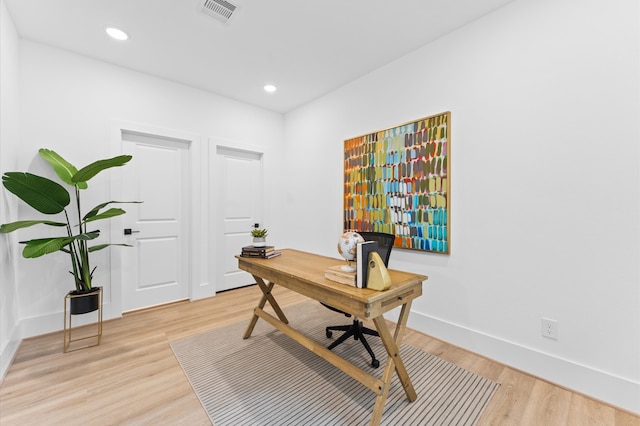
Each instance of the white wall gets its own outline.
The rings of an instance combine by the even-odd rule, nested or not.
[[[422,298],[414,302],[410,325],[444,340],[627,409],[640,413],[640,355],[639,124],[639,3],[626,0],[520,0],[285,116],[285,128],[290,181],[286,195],[287,227],[313,231],[289,234],[288,245],[335,255],[336,240],[341,231],[342,185],[342,144],[345,139],[448,110],[452,112],[451,254],[446,256],[397,249],[391,257],[391,267],[429,275]],[[541,316],[559,321],[558,342],[541,337]]]
[[[19,95],[18,90],[19,74],[18,57],[19,47],[18,37],[14,23],[5,6],[4,1],[0,0],[0,171],[14,168],[20,132],[19,127]],[[18,256],[17,239],[12,234],[0,234],[0,378],[2,378],[17,349],[20,339],[18,317],[17,289],[15,280],[16,266],[16,260]],[[10,222],[17,219],[17,203],[8,197],[3,190],[0,194],[0,223]]]
[[[283,116],[209,93],[111,65],[40,44],[20,40],[20,78],[21,134],[15,169],[55,177],[46,163],[38,157],[37,150],[42,147],[52,148],[78,167],[114,155],[113,123],[130,123],[136,128],[162,129],[171,134],[177,133],[194,135],[202,156],[196,160],[202,171],[196,193],[192,194],[200,208],[195,221],[214,231],[207,201],[217,202],[215,188],[208,187],[208,173],[215,154],[215,145],[209,154],[208,145],[221,141],[230,145],[251,146],[269,153],[265,158],[265,185],[267,198],[274,192],[269,184],[280,166],[278,153],[283,137]],[[73,286],[68,270],[66,254],[58,253],[35,259],[18,258],[17,293],[22,338],[62,328],[63,297]],[[108,249],[94,262],[98,267],[94,280],[105,287],[105,314],[107,318],[121,314],[121,306],[117,306],[118,288],[113,288]],[[193,285],[199,287],[209,283],[212,254],[207,236],[196,231],[196,247],[191,253],[196,260],[191,271]],[[84,203],[94,205],[111,199],[109,173],[91,180]],[[24,239],[49,231],[36,227],[19,231],[19,238]],[[21,218],[31,217],[34,213],[27,207],[18,211]],[[102,235],[108,235],[112,231],[104,225]]]
[[[342,187],[342,142],[347,138],[447,110],[452,111],[452,254],[447,256],[396,249],[390,266],[429,275],[424,296],[414,303],[411,326],[448,341],[625,408],[640,412],[640,305],[638,260],[640,256],[639,96],[639,14],[637,2],[622,0],[520,0],[287,115],[284,124],[281,116],[217,96],[34,43],[19,41],[2,1],[0,102],[0,168],[47,173],[36,152],[39,147],[54,147],[78,166],[110,154],[109,122],[117,120],[201,135],[201,141],[224,140],[264,147],[270,151],[266,168],[266,218],[277,244],[335,255],[336,240],[341,231]],[[14,240],[0,235],[0,347],[3,367],[20,323],[34,324],[55,316],[54,330],[61,327],[62,296],[69,290],[63,259],[25,260],[16,255]],[[559,320],[560,337],[557,343],[540,337],[540,318],[544,316]],[[15,220],[16,207],[2,191],[0,221]],[[108,200],[108,181],[102,181],[95,199]]]

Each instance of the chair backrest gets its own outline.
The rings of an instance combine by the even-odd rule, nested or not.
[[[366,241],[378,241],[378,251],[386,267],[388,267],[389,258],[394,244],[395,239],[395,235],[391,234],[376,232],[362,232],[358,232],[364,239]]]

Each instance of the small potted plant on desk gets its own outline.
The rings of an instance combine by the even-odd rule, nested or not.
[[[253,238],[253,246],[256,247],[265,247],[266,245],[266,237],[268,233],[268,229],[260,229],[256,228],[251,231],[251,234]]]
[[[123,202],[109,201],[98,205],[82,216],[80,192],[88,187],[87,181],[103,170],[124,165],[131,160],[131,156],[123,155],[108,159],[96,161],[79,170],[52,150],[40,149],[39,153],[51,166],[61,180],[73,188],[75,207],[70,213],[67,209],[71,203],[70,193],[61,185],[47,178],[29,173],[17,172],[7,172],[1,177],[4,187],[38,212],[49,215],[64,213],[63,221],[43,220],[24,220],[0,225],[0,232],[7,233],[40,224],[64,228],[64,235],[21,241],[25,246],[22,253],[24,258],[35,258],[59,251],[69,254],[71,263],[71,273],[74,277],[75,289],[68,294],[75,296],[90,295],[86,297],[70,297],[70,314],[82,314],[98,310],[99,292],[100,288],[93,287],[92,280],[95,269],[90,266],[90,253],[100,250],[112,245],[130,246],[126,244],[99,244],[89,247],[88,242],[99,237],[99,229],[88,231],[88,226],[94,222],[124,214],[125,210],[118,208],[103,209],[111,204],[117,204]],[[76,214],[77,224],[72,226],[70,217]]]

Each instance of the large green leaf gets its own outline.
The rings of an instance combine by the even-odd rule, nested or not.
[[[80,234],[73,236],[74,239],[79,240],[85,240],[83,241],[91,240],[96,238],[100,235],[100,231],[98,230]]]
[[[102,213],[101,213],[85,219],[84,222],[86,223],[98,220],[109,218],[127,213],[123,209],[117,208],[112,208]]]
[[[32,226],[39,224],[44,224],[52,226],[62,227],[68,224],[60,222],[55,222],[44,220],[26,220],[24,221],[18,221],[10,223],[0,225],[0,233],[7,233],[12,232],[16,230]]]
[[[2,178],[4,187],[17,196],[26,203],[38,211],[45,214],[56,214],[62,212],[70,202],[70,196],[66,189],[59,184],[46,178],[34,174],[18,172],[6,172]]]
[[[22,253],[24,258],[35,258],[58,251],[73,241],[75,238],[67,237],[58,237],[52,238],[37,239],[20,242],[26,245]]]
[[[60,179],[64,182],[72,186],[77,185],[81,189],[85,189],[89,186],[84,182],[73,182],[71,178],[78,172],[77,168],[71,164],[54,151],[43,148],[39,150],[40,156],[46,160],[52,167]]]
[[[99,211],[101,209],[111,203],[115,203],[115,201],[111,201],[103,203],[102,203],[98,205],[95,207],[84,216],[83,220],[85,221],[90,218],[96,215]]]
[[[118,246],[129,247],[133,247],[132,245],[126,244],[102,244],[94,246],[88,248],[88,251],[91,252],[98,251],[110,246]]]
[[[91,220],[90,219],[98,214],[99,210],[110,204],[114,204],[135,203],[142,203],[138,201],[129,201],[125,202],[117,201],[110,201],[98,205],[95,207],[84,216],[83,221],[87,222]]]
[[[100,172],[104,170],[109,168],[122,166],[131,160],[132,156],[128,155],[121,155],[109,159],[101,160],[92,163],[78,171],[72,178],[72,182],[86,182]]]
[[[28,258],[35,258],[58,251],[69,253],[69,249],[64,248],[75,240],[81,240],[86,241],[96,239],[100,234],[99,230],[89,232],[80,234],[70,237],[59,237],[36,239],[19,242],[26,245],[23,251],[23,257]]]

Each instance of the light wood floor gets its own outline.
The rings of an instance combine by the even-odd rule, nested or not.
[[[62,354],[63,337],[61,332],[29,339],[22,342],[15,359],[0,387],[0,422],[2,426],[27,425],[210,425],[209,420],[178,364],[169,345],[173,341],[239,321],[248,321],[259,297],[259,290],[255,286],[222,293],[213,298],[194,302],[182,302],[126,314],[123,318],[105,322],[101,346]],[[480,425],[640,425],[640,418],[501,365],[414,331],[408,330],[404,342],[417,346],[469,370],[500,383],[500,388],[483,414]],[[276,286],[274,293],[282,307],[302,301],[304,297]]]

